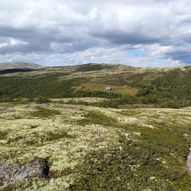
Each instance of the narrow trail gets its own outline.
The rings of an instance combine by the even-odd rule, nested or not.
[[[188,150],[190,150],[189,154],[187,158],[187,162],[186,165],[188,169],[189,174],[191,175],[191,146],[190,149]]]

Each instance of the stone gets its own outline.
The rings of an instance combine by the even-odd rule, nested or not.
[[[105,87],[104,91],[107,92],[113,91],[112,90],[112,88],[110,87]]]
[[[104,137],[96,137],[96,142],[103,142],[104,141]]]
[[[0,165],[0,184],[9,183],[13,183],[18,181],[22,181],[23,179],[37,177],[44,177],[44,178],[48,177],[49,170],[48,161],[47,159],[34,159],[34,160],[21,166],[2,163]]]

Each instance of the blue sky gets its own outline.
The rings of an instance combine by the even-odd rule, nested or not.
[[[0,62],[28,62],[37,63],[45,65],[71,65],[87,63],[119,63],[137,66],[149,66],[154,67],[191,65],[191,4],[189,0],[106,0],[80,0],[76,1],[62,0],[7,0],[5,1],[0,1]]]
[[[131,57],[136,57],[134,58],[139,57],[143,57],[144,55],[144,51],[140,49],[129,49],[128,52],[128,56]]]

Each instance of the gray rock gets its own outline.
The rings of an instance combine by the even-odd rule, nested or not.
[[[12,183],[23,180],[23,179],[37,177],[44,177],[44,178],[48,177],[49,170],[48,161],[47,159],[36,159],[28,163],[27,163],[21,166],[16,165],[12,165],[3,163],[0,164],[0,184],[8,183]]]
[[[112,89],[111,87],[105,87],[104,90],[105,92],[109,92],[113,90]]]
[[[104,137],[96,137],[96,142],[103,142],[104,141]]]

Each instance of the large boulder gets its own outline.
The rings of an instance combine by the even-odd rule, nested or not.
[[[21,166],[16,165],[12,165],[3,163],[0,164],[0,184],[8,183],[12,183],[23,180],[23,179],[37,177],[47,177],[49,172],[48,160],[46,159],[36,159],[32,161]]]

